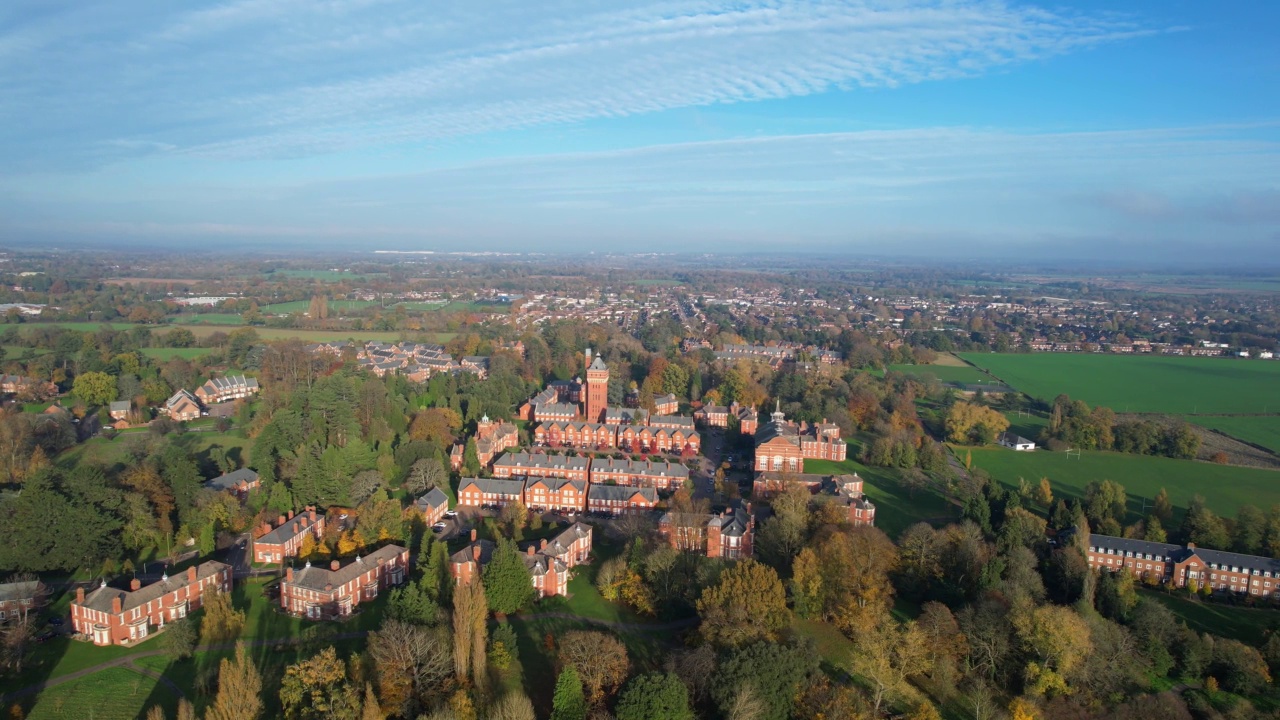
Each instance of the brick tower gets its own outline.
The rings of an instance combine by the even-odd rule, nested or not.
[[[584,412],[586,421],[595,423],[602,422],[608,400],[608,391],[609,371],[607,366],[599,355],[592,359],[592,351],[588,348],[585,352],[586,364],[586,389],[584,405]]]

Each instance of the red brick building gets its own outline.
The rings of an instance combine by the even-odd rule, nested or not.
[[[571,569],[577,565],[588,561],[592,546],[592,527],[582,523],[576,523],[554,538],[529,545],[522,556],[530,575],[530,580],[539,598],[566,594]],[[457,584],[466,584],[481,573],[483,568],[491,559],[496,546],[492,541],[477,538],[474,529],[471,535],[471,543],[450,557],[450,571]]]
[[[442,520],[448,509],[448,499],[446,494],[438,488],[433,488],[415,501],[413,507],[416,512],[420,513],[428,527]]]
[[[227,492],[234,495],[242,501],[246,499],[251,491],[258,489],[260,485],[258,473],[248,468],[242,468],[205,481],[204,486],[209,489],[221,492]]]
[[[206,405],[250,397],[258,392],[260,388],[256,378],[247,378],[243,375],[237,376],[232,375],[222,378],[212,378],[195,390],[195,395],[199,401]]]
[[[26,619],[31,612],[40,610],[47,598],[47,591],[44,585],[38,580],[27,580],[0,584],[0,626],[7,622]]]
[[[558,477],[575,480],[587,481],[589,477],[590,458],[558,455],[535,454],[524,452],[510,452],[505,454],[494,463],[493,473],[496,478],[529,477]]]
[[[463,507],[477,508],[490,507],[500,508],[515,502],[524,503],[524,479],[464,478],[460,480],[458,495],[458,506]]]
[[[1180,587],[1194,586],[1200,589],[1207,585],[1214,590],[1267,599],[1280,599],[1280,562],[1275,559],[1201,548],[1189,543],[1185,546],[1092,534],[1087,541],[1089,566],[1093,568],[1111,571],[1128,570],[1140,579]]]
[[[198,419],[201,415],[201,405],[193,395],[184,388],[176,392],[165,402],[164,411],[172,420],[181,422]]]
[[[709,557],[732,559],[751,557],[753,553],[754,521],[749,503],[727,509],[719,515],[710,515],[683,513],[667,513],[659,520],[659,533],[673,547],[688,552],[704,553]]]
[[[755,434],[755,471],[762,471],[804,473],[804,459],[822,459],[840,462],[846,459],[847,443],[842,439],[838,426],[826,422],[810,426],[804,423],[798,424],[786,422],[781,411],[774,411],[771,421],[761,426]]]
[[[587,361],[586,376],[586,383],[584,407],[584,417],[589,422],[602,422],[607,407],[609,372],[608,367],[599,355],[592,360],[590,348],[584,353]]]
[[[689,477],[689,471],[687,467],[679,463],[656,460],[641,461],[628,459],[596,458],[591,465],[591,484],[613,484],[626,486],[650,487],[663,491],[672,491],[681,487]]]
[[[408,575],[409,550],[395,545],[386,545],[365,556],[359,556],[345,565],[334,559],[327,568],[312,566],[309,562],[299,571],[287,567],[285,579],[280,583],[280,606],[285,612],[312,620],[340,619],[349,616],[361,603],[371,601],[388,588],[401,585]]]
[[[589,512],[604,513],[614,515],[646,512],[656,507],[658,499],[657,492],[651,487],[629,487],[617,485],[593,484],[589,487],[587,508]]]
[[[655,398],[654,403],[654,409],[656,414],[661,415],[673,415],[679,411],[679,399],[673,394],[667,394]]]
[[[201,607],[206,592],[230,592],[232,584],[231,566],[215,561],[208,561],[172,577],[166,576],[160,581],[144,586],[135,578],[126,591],[103,584],[87,596],[83,588],[78,588],[71,609],[72,625],[76,633],[88,637],[97,645],[128,645],[148,638],[153,627],[162,628],[166,623],[183,618]]]
[[[524,493],[525,503],[531,511],[537,512],[570,510],[580,512],[586,510],[587,496],[587,480],[572,480],[561,478],[529,478],[525,484]]]
[[[588,449],[609,449],[617,446],[617,427],[601,423],[570,421],[555,421],[538,425],[534,431],[534,440],[536,444],[554,447],[568,447]]]
[[[288,516],[279,516],[275,529],[266,523],[259,529],[259,533],[253,542],[253,552],[254,562],[267,563],[279,563],[290,557],[296,556],[306,536],[310,535],[319,542],[324,532],[325,518],[317,513],[313,507],[309,507],[303,512],[295,516],[291,511]]]

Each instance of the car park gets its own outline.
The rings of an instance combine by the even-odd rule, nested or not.
[[[444,513],[444,517],[451,519],[456,518],[458,514],[456,510],[448,510]]]
[[[436,522],[432,527],[433,531],[438,533],[443,532],[447,529],[448,525],[443,522]]]

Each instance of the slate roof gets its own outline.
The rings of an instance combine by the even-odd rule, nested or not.
[[[459,493],[473,485],[483,493],[510,495],[518,495],[522,493],[524,486],[524,480],[493,478],[461,478],[459,486]]]
[[[39,581],[34,580],[30,581],[14,582],[0,584],[0,602],[15,601],[34,598],[39,587]]]
[[[607,473],[623,473],[653,476],[681,478],[689,478],[689,469],[683,464],[661,460],[644,461],[627,459],[598,458],[593,461],[592,470]]]
[[[205,481],[204,485],[210,489],[223,490],[234,490],[240,482],[251,483],[258,481],[259,475],[254,470],[247,468],[242,468],[229,473],[227,473]]]
[[[443,506],[447,507],[448,499],[447,495],[438,488],[433,488],[416,500],[415,505],[421,510],[428,508],[437,508]]]
[[[1194,555],[1207,564],[1228,568],[1235,567],[1245,571],[1271,572],[1273,576],[1280,576],[1280,560],[1266,557],[1246,555],[1232,552],[1203,548],[1188,548],[1178,545],[1094,534],[1089,537],[1089,546],[1113,550],[1122,556],[1127,554],[1160,556],[1177,563],[1182,562]]]
[[[450,556],[451,563],[458,564],[464,564],[475,560],[473,548],[478,546],[481,551],[479,561],[481,567],[489,562],[496,547],[495,543],[486,539],[479,539],[469,544],[461,550]]]
[[[200,405],[197,399],[191,393],[184,389],[180,389],[171,396],[165,403],[165,408],[170,409],[174,407],[185,398],[189,402],[197,407]]]
[[[522,452],[514,453],[506,453],[494,463],[495,468],[499,467],[510,468],[516,475],[521,468],[532,468],[562,470],[577,470],[586,471],[590,460],[585,457],[534,454]]]
[[[651,487],[638,487],[601,484],[594,484],[590,486],[589,499],[607,502],[621,502],[628,501],[634,496],[638,494],[642,496],[648,501],[656,503],[658,498],[656,490]]]
[[[312,523],[308,514],[302,513],[287,521],[259,538],[254,542],[272,545],[282,545],[288,540],[301,534],[311,527]]]
[[[144,605],[180,588],[185,587],[190,584],[187,572],[182,572],[141,588],[136,591],[128,591],[104,585],[85,597],[84,607],[108,614],[112,614],[112,600],[117,597],[122,598],[122,613]],[[208,561],[197,566],[197,581],[202,580],[215,575],[225,569],[229,570],[230,566],[216,561]]]
[[[600,370],[607,371],[608,369],[607,364],[603,361],[601,356],[596,355],[589,368],[591,370]]]
[[[545,485],[549,491],[555,492],[567,485],[575,488],[580,492],[585,492],[587,484],[585,480],[572,480],[563,478],[549,477],[545,478],[539,477],[537,478],[529,478],[525,485],[527,490],[527,488],[539,483]]]
[[[295,570],[293,586],[324,592],[326,585],[331,585],[335,589],[370,570],[378,566],[378,560],[390,561],[406,551],[404,547],[393,545],[386,545],[363,557],[359,556],[354,560],[334,571],[324,567],[309,565],[300,570]]]
[[[122,412],[129,412],[131,408],[131,402],[127,400],[120,401],[114,401],[109,404],[109,412],[113,413]]]

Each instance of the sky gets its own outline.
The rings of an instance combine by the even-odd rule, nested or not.
[[[846,253],[925,257],[1280,262],[1280,3],[923,1],[664,0],[655,2],[383,0],[246,0],[215,2],[9,0],[0,5],[0,245],[121,247],[572,252],[719,252]]]

